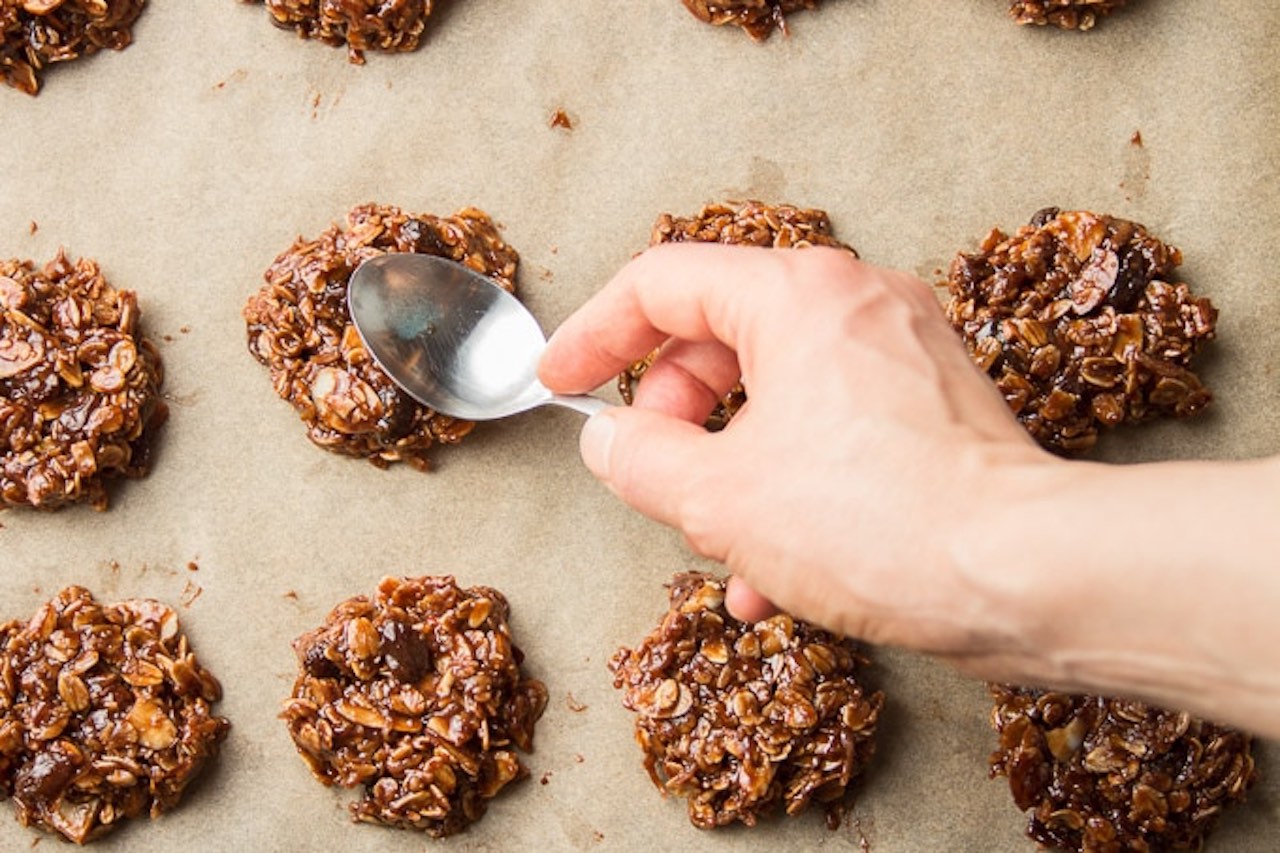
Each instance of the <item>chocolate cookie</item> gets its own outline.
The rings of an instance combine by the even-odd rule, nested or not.
[[[302,38],[318,40],[333,46],[347,45],[349,62],[363,65],[365,49],[388,52],[408,52],[418,49],[434,0],[244,0],[244,2],[264,2],[274,24],[282,28],[295,30]]]
[[[725,580],[698,573],[679,574],[669,586],[670,608],[661,621],[634,649],[622,648],[609,661],[616,687],[624,690],[623,704],[637,714],[635,733],[653,784],[663,791],[687,799],[690,822],[705,830],[739,821],[749,825],[781,806],[789,816],[801,813],[812,801],[828,807],[828,819],[837,823],[851,782],[860,774],[874,753],[874,732],[884,699],[882,692],[868,692],[858,678],[867,661],[853,642],[782,614],[751,625],[737,621],[724,610]]]
[[[1040,445],[1062,453],[1080,453],[1093,447],[1101,428],[1171,416],[1186,417],[1202,411],[1212,397],[1191,368],[1193,359],[1214,336],[1217,310],[1207,298],[1195,297],[1188,285],[1174,281],[1181,252],[1150,235],[1142,225],[1113,217],[1048,207],[1010,237],[994,229],[974,253],[961,253],[953,260],[946,283],[950,296],[946,311],[976,364],[993,378],[1014,413]]]
[[[250,353],[269,368],[276,393],[291,403],[306,425],[309,439],[327,450],[367,459],[380,467],[402,460],[425,471],[428,451],[437,444],[456,444],[470,432],[475,424],[436,413],[411,399],[374,363],[352,323],[346,301],[348,283],[356,267],[366,259],[393,252],[430,254],[459,262],[487,276],[508,291],[514,291],[518,254],[502,241],[493,222],[481,211],[467,208],[450,217],[407,214],[395,207],[366,204],[351,209],[344,226],[333,225],[314,240],[299,239],[273,262],[264,275],[266,283],[244,307]]]
[[[164,374],[159,353],[139,331],[140,310],[134,292],[112,288],[90,258],[71,262],[62,252],[40,269],[28,260],[0,260],[0,507],[22,505],[51,508],[74,502],[87,502],[99,510],[108,505],[107,483],[116,477],[140,478],[149,472],[151,440],[169,412],[159,393]]]
[[[484,816],[488,802],[507,785],[529,775],[514,750],[531,751],[535,724],[548,702],[545,686],[521,674],[522,655],[509,636],[507,599],[489,587],[459,588],[452,577],[384,578],[373,598],[361,595],[339,604],[320,627],[296,639],[294,646],[301,670],[282,714],[300,755],[325,785],[364,786],[364,797],[350,807],[355,820],[422,830],[435,837],[457,833]]]
[[[1249,735],[1177,712],[1166,711],[1133,701],[993,685],[990,689],[997,703],[990,717],[1001,743],[990,759],[991,775],[1007,777],[1016,805],[1029,815],[1027,834],[1042,845],[1069,850],[1102,853],[1199,848],[1225,806],[1241,801],[1256,779]]]
[[[1009,15],[1020,25],[1051,25],[1066,29],[1089,30],[1096,24],[1097,20],[1124,6],[1127,0],[1011,0]]]
[[[41,84],[41,74],[51,64],[64,62],[90,55],[104,48],[121,50],[132,42],[131,27],[145,5],[146,0],[0,0],[0,81],[31,95],[37,94]]]
[[[768,38],[775,28],[785,34],[787,30],[785,16],[796,11],[816,8],[820,0],[683,0],[686,7],[700,20],[715,25],[739,25],[755,40],[762,41]]]
[[[19,821],[53,831],[78,844],[107,833],[125,819],[146,814],[155,817],[177,805],[187,785],[216,754],[229,729],[228,720],[212,715],[211,706],[222,695],[218,681],[198,663],[173,609],[153,600],[133,600],[103,607],[82,587],[67,587],[29,619],[0,625],[0,791],[14,800]]]

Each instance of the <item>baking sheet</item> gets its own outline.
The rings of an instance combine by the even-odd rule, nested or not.
[[[875,677],[888,696],[878,754],[846,827],[830,834],[818,815],[707,834],[689,826],[682,803],[662,800],[647,779],[604,662],[619,644],[636,642],[664,610],[663,580],[699,565],[674,534],[623,509],[578,463],[576,414],[544,410],[479,428],[463,445],[438,452],[434,474],[385,470],[317,450],[245,348],[240,309],[269,262],[300,233],[312,237],[354,204],[372,200],[441,215],[472,204],[491,212],[522,256],[521,294],[551,329],[641,246],[658,212],[691,213],[708,201],[751,197],[828,209],[837,233],[869,259],[930,277],[997,223],[1011,230],[1043,205],[1079,206],[1137,219],[1185,251],[1185,277],[1221,307],[1220,336],[1204,372],[1218,399],[1208,417],[1106,437],[1103,458],[1242,457],[1279,452],[1277,165],[1280,12],[1253,0],[1139,0],[1088,35],[1018,28],[1005,20],[1003,0],[836,0],[792,18],[792,35],[757,46],[738,30],[701,25],[675,0],[634,3],[472,0],[442,4],[423,50],[351,67],[343,53],[272,28],[262,7],[214,1],[151,3],[129,49],[55,69],[38,99],[0,90],[0,255],[47,259],[60,247],[97,258],[114,284],[139,291],[146,325],[165,357],[171,412],[151,478],[116,489],[111,512],[0,513],[1,616],[26,616],[64,584],[83,583],[104,599],[145,595],[180,604],[185,629],[227,693],[219,708],[235,725],[221,759],[176,812],[155,823],[135,822],[96,844],[99,850],[422,850],[428,838],[348,822],[345,794],[312,780],[275,715],[296,670],[289,643],[343,597],[372,590],[382,574],[444,572],[506,591],[529,671],[547,682],[552,700],[537,732],[531,780],[496,801],[484,822],[444,845],[456,850],[859,849],[863,836],[875,852],[1032,850],[1003,781],[986,781],[985,760],[993,742],[984,687],[924,657],[878,650]],[[1210,850],[1270,851],[1280,829],[1278,750],[1260,746],[1264,782],[1221,823]],[[40,836],[13,823],[1,807],[0,849],[23,849]],[[574,120],[571,132],[548,126],[558,108]]]

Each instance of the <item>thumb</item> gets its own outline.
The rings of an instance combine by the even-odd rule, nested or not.
[[[673,527],[680,527],[683,502],[698,480],[696,473],[707,461],[711,436],[702,426],[647,409],[618,407],[609,409],[590,418],[581,432],[580,449],[585,465],[622,500],[645,515]]]

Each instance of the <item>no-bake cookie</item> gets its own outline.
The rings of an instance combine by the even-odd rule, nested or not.
[[[754,40],[761,41],[768,38],[776,28],[785,34],[787,30],[785,16],[797,11],[817,8],[821,0],[683,0],[685,6],[699,19],[707,23],[718,25],[730,24],[742,27]]]
[[[0,625],[0,792],[13,799],[21,824],[35,824],[79,844],[107,833],[128,818],[149,814],[153,818],[175,807],[189,784],[217,752],[230,727],[226,719],[212,715],[211,706],[222,695],[218,681],[198,662],[172,608],[147,598],[102,606],[82,587],[67,587],[29,619]]]
[[[274,24],[285,29],[294,29],[303,39],[315,39],[333,46],[347,45],[349,60],[355,64],[364,64],[364,51],[407,52],[418,49],[434,0],[244,0],[244,2],[264,2]]]
[[[1067,850],[1104,852],[1198,849],[1225,806],[1243,799],[1256,778],[1249,735],[1176,712],[1166,711],[1137,702],[993,685],[991,690],[996,702],[990,719],[999,736],[999,747],[990,759],[991,775],[1007,777],[1016,805],[1028,815],[1027,835],[1043,845]]]
[[[750,625],[732,618],[724,608],[725,580],[696,572],[678,575],[669,586],[670,610],[636,648],[621,648],[608,663],[616,686],[624,691],[623,704],[636,713],[635,734],[652,781],[662,791],[687,799],[690,821],[705,830],[739,821],[749,826],[780,807],[789,815],[799,814],[812,802],[828,807],[828,820],[838,821],[850,783],[863,771],[875,749],[874,733],[884,699],[882,692],[869,692],[860,681],[867,661],[853,642],[782,614]]]
[[[92,259],[72,261],[62,253],[41,268],[26,260],[0,260],[0,507],[23,505],[49,508],[85,501],[100,510],[108,505],[107,483],[116,477],[142,477],[149,472],[152,439],[169,411],[159,393],[164,374],[157,350],[139,331],[140,311],[135,293],[110,286]]]
[[[1082,30],[1091,29],[1099,19],[1124,6],[1127,0],[1011,0],[1009,14],[1017,23],[1042,26],[1050,25],[1065,29]]]
[[[387,253],[408,252],[433,255],[461,263],[485,275],[508,291],[514,291],[518,254],[503,242],[492,220],[478,209],[465,209],[450,217],[406,214],[396,207],[365,204],[351,209],[344,225],[333,225],[314,240],[300,238],[271,264],[264,276],[266,283],[244,306],[250,352],[269,369],[276,393],[294,406],[314,443],[333,452],[365,458],[381,467],[401,460],[425,471],[429,450],[438,444],[456,444],[472,430],[474,423],[441,415],[409,398],[373,361],[351,321],[346,299],[349,279],[361,261]]]
[[[29,94],[36,95],[41,85],[41,75],[51,65],[90,55],[104,48],[121,50],[132,42],[132,26],[144,7],[146,0],[0,0],[0,81]]]
[[[327,785],[363,786],[365,796],[350,807],[355,820],[421,830],[438,837],[457,833],[484,816],[488,801],[508,785],[529,775],[515,750],[531,751],[535,724],[548,702],[546,687],[521,673],[522,654],[510,636],[507,599],[495,589],[481,586],[462,589],[448,576],[382,580],[374,597],[359,596],[340,603],[320,627],[298,638],[293,645],[301,668],[282,715],[298,750],[314,774]]]
[[[946,284],[950,297],[946,312],[976,364],[993,378],[1013,412],[1039,444],[1065,454],[1081,453],[1093,447],[1100,429],[1167,416],[1185,417],[1202,411],[1212,396],[1191,368],[1194,358],[1215,334],[1217,308],[1175,278],[1181,252],[1154,237],[1140,224],[1109,216],[1047,208],[1011,236],[994,229],[973,253],[960,253],[952,263]]]

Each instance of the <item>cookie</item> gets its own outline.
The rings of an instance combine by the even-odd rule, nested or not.
[[[995,685],[990,688],[996,703],[990,719],[999,736],[999,747],[990,758],[991,775],[1007,777],[1015,803],[1028,815],[1027,834],[1038,843],[1057,849],[1103,853],[1199,848],[1225,806],[1241,801],[1256,778],[1250,736],[1179,712],[1166,711],[1134,701]]]
[[[41,268],[26,260],[0,260],[0,507],[26,505],[47,509],[83,501],[100,510],[108,506],[107,484],[116,478],[140,478],[150,471],[152,440],[169,413],[160,393],[164,373],[159,353],[139,330],[140,311],[136,294],[109,285],[93,259],[71,261],[62,253]]]
[[[1204,410],[1212,396],[1192,368],[1193,359],[1215,335],[1217,308],[1175,278],[1182,254],[1135,223],[1109,216],[1047,208],[1011,236],[994,229],[974,253],[960,253],[953,261],[945,284],[950,296],[945,312],[976,364],[993,378],[1011,409],[1039,444],[1062,454],[1079,454],[1093,447],[1101,429],[1166,417],[1186,417]]]
[[[304,39],[314,39],[333,46],[347,45],[349,61],[355,64],[365,64],[364,51],[409,52],[418,49],[434,0],[245,0],[245,2],[264,2],[274,24],[281,28],[294,30]]]
[[[344,225],[333,225],[314,240],[299,239],[266,270],[264,286],[248,299],[244,309],[250,353],[269,369],[275,392],[294,406],[314,444],[334,452],[366,459],[380,466],[402,461],[426,471],[429,451],[438,444],[457,444],[473,429],[474,423],[442,415],[416,402],[398,387],[373,360],[352,323],[347,304],[347,284],[361,261],[388,253],[419,253],[447,258],[486,275],[508,291],[514,291],[518,254],[503,242],[489,217],[477,209],[465,209],[450,217],[407,214],[395,207],[366,204],[351,209]]]
[[[867,691],[861,680],[867,661],[853,642],[783,614],[750,625],[732,618],[724,608],[725,580],[700,573],[678,574],[669,586],[670,610],[636,648],[620,648],[609,662],[616,687],[624,691],[623,705],[636,713],[635,735],[652,781],[663,792],[687,799],[690,822],[707,830],[737,822],[749,825],[779,808],[794,816],[815,802],[827,808],[829,822],[838,823],[850,784],[863,770],[873,755],[875,729],[884,701],[883,693]]]
[[[820,0],[683,0],[686,7],[700,20],[713,25],[735,25],[740,27],[758,42],[768,38],[775,29],[787,34],[785,15],[798,11],[817,8]]]
[[[188,785],[217,753],[230,727],[226,719],[212,715],[211,706],[222,696],[219,682],[198,662],[172,608],[152,600],[134,600],[101,606],[86,589],[68,586],[27,621],[16,621],[0,626],[0,792],[13,799],[20,823],[38,826],[78,844],[103,835],[128,818],[149,814],[153,818],[176,807]]]
[[[41,84],[41,75],[52,63],[62,63],[95,53],[102,49],[122,50],[132,42],[132,26],[144,7],[146,0],[3,0],[0,4],[0,81],[30,95],[38,94]]]
[[[1011,0],[1009,15],[1020,25],[1050,25],[1065,29],[1081,31],[1091,29],[1099,19],[1124,6],[1127,0]]]
[[[297,748],[315,776],[327,785],[363,786],[363,798],[350,807],[355,820],[424,831],[437,838],[461,831],[484,815],[488,801],[529,773],[515,750],[532,751],[535,724],[546,706],[547,688],[521,673],[522,654],[511,638],[506,598],[489,587],[460,588],[450,576],[416,578],[385,578],[373,597],[359,596],[340,603],[321,626],[294,641],[300,671],[282,715]]]

